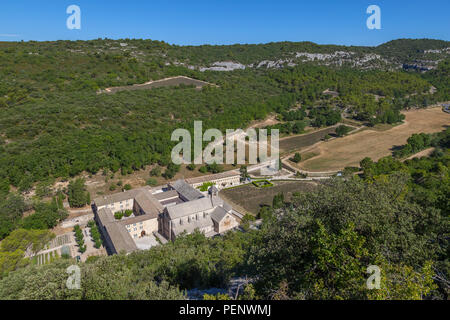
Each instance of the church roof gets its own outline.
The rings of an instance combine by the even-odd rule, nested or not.
[[[180,195],[181,196],[187,200],[185,201],[191,201],[204,197],[204,195],[198,190],[187,184],[185,180],[180,179],[170,184],[171,187],[177,191]]]

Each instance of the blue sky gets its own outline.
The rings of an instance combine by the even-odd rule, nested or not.
[[[174,44],[209,44],[262,43],[280,41],[311,41],[322,44],[375,45],[397,38],[430,38],[450,40],[450,0],[444,0],[315,0],[257,0],[125,0],[9,0],[0,2],[0,41],[43,40],[84,40],[100,38],[139,38],[161,40]],[[381,8],[382,30],[369,30],[366,26],[366,8],[373,3]],[[69,30],[66,26],[67,17],[66,8],[73,3],[81,8],[82,30]]]

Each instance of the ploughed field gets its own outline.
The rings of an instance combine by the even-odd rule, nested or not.
[[[406,118],[403,124],[391,128],[383,131],[369,129],[363,130],[354,134],[341,138],[319,143],[308,151],[317,155],[297,165],[302,169],[308,171],[335,171],[351,166],[358,166],[361,160],[367,157],[377,160],[385,156],[391,155],[394,147],[406,144],[408,138],[415,133],[431,133],[443,131],[446,127],[450,125],[450,114],[443,112],[441,108],[430,108],[403,112]]]
[[[262,206],[268,205],[272,205],[273,197],[279,193],[283,193],[285,198],[287,201],[291,198],[292,194],[296,192],[310,191],[318,184],[314,182],[300,181],[271,181],[275,185],[271,187],[258,188],[252,184],[224,190],[220,192],[220,196],[224,199],[236,205],[255,215],[257,214]]]
[[[166,78],[164,79],[152,81],[143,84],[139,84],[127,86],[121,86],[117,87],[107,88],[105,90],[101,90],[100,93],[115,93],[120,91],[141,90],[147,90],[162,87],[167,87],[183,85],[190,86],[194,86],[197,88],[202,88],[203,86],[210,85],[209,83],[202,81],[183,76],[178,76],[176,77]]]
[[[318,131],[306,134],[295,136],[280,139],[279,145],[280,149],[280,153],[284,154],[310,146],[320,141],[327,135],[334,134],[336,130],[335,126],[329,128],[323,129]]]

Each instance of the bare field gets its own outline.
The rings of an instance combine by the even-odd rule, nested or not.
[[[184,85],[190,86],[193,85],[197,88],[202,88],[203,86],[210,85],[209,83],[202,81],[183,76],[177,76],[179,77],[174,77],[158,80],[148,82],[143,84],[139,84],[128,86],[124,86],[108,88],[104,90],[100,91],[100,93],[115,93],[120,91],[141,90],[145,90],[162,87],[166,87]]]
[[[282,181],[278,182],[274,181],[274,186],[266,188],[258,188],[251,184],[240,187],[224,190],[220,192],[220,196],[225,200],[230,202],[231,204],[235,204],[252,214],[257,215],[261,207],[265,205],[272,205],[273,197],[277,194],[284,192],[285,200],[289,200],[293,193],[312,190],[318,184],[314,182],[296,181]]]
[[[438,132],[443,130],[450,125],[450,114],[444,113],[441,108],[431,108],[404,112],[406,118],[405,123],[383,131],[367,129],[345,137],[318,144],[308,151],[319,154],[318,155],[298,164],[301,169],[309,171],[327,171],[340,170],[348,166],[358,166],[360,161],[364,158],[367,157],[377,160],[392,153],[392,148],[396,146],[404,145],[412,134],[417,133],[429,133]]]

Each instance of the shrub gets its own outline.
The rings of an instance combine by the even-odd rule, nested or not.
[[[124,216],[127,217],[131,216],[132,213],[133,215],[133,211],[131,210],[125,210],[124,212]]]
[[[161,175],[161,171],[160,167],[157,167],[153,168],[150,172],[150,176],[152,177],[157,176],[157,177]]]
[[[92,238],[94,242],[94,247],[98,249],[101,247],[102,243],[102,241],[100,233],[95,222],[95,221],[92,220],[88,222],[88,225],[90,229],[90,233]]]
[[[343,125],[341,125],[336,128],[336,134],[338,137],[342,137],[351,131],[351,128],[347,126]]]
[[[146,183],[147,185],[152,186],[156,186],[157,184],[157,180],[153,178],[151,178],[147,180]]]
[[[300,153],[295,153],[294,157],[290,158],[291,161],[297,163],[299,163],[301,161],[301,157]]]

